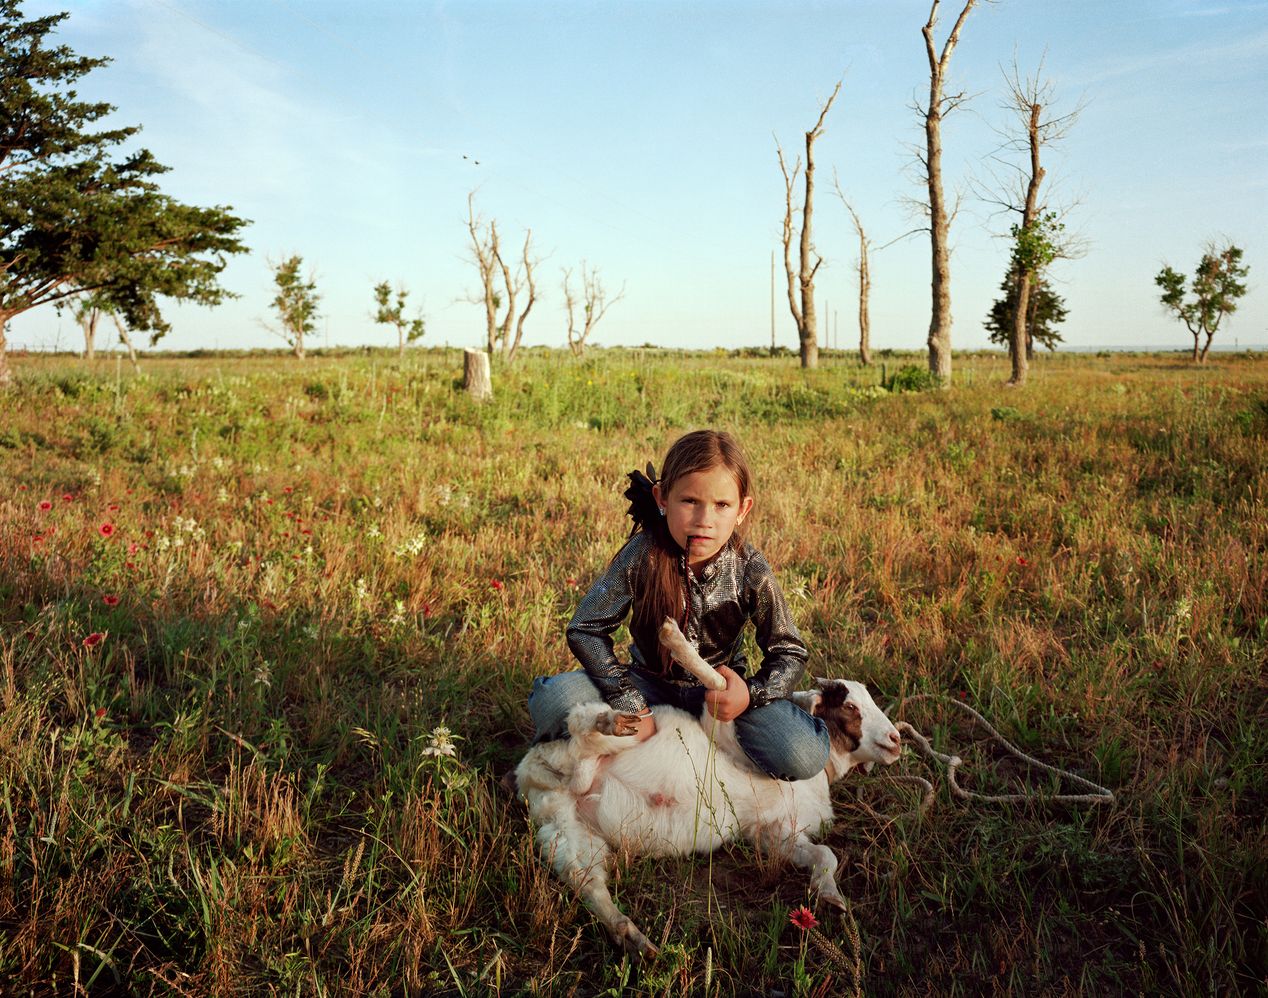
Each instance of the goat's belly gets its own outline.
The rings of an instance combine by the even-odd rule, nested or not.
[[[734,813],[720,794],[715,801],[682,787],[672,791],[665,787],[650,791],[641,787],[631,787],[608,776],[601,789],[588,803],[587,816],[605,839],[615,845],[644,855],[663,856],[711,851],[726,842],[739,838],[740,825]]]

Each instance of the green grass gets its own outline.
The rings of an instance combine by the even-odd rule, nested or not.
[[[875,777],[851,777],[835,790],[839,822],[829,835],[862,940],[865,994],[1247,993],[1265,985],[1268,596],[1268,360],[1221,356],[1201,370],[1172,357],[1042,357],[1025,391],[1005,391],[1006,361],[989,355],[959,359],[952,392],[887,394],[881,372],[833,355],[808,375],[792,359],[595,350],[584,362],[542,351],[495,375],[495,401],[476,407],[459,391],[460,353],[437,350],[309,359],[211,356],[149,361],[139,379],[108,361],[21,357],[0,425],[0,979],[16,994],[462,994],[849,994],[852,976],[786,920],[807,899],[804,878],[744,849],[679,861],[632,860],[613,878],[618,901],[665,951],[640,968],[616,959],[600,929],[539,863],[523,811],[496,789],[532,734],[523,701],[532,676],[571,668],[562,630],[581,593],[624,538],[622,480],[687,428],[712,424],[738,433],[755,467],[758,502],[750,535],[774,565],[810,647],[813,673],[866,680],[882,705],[916,693],[962,694],[1023,749],[1115,789],[1114,807],[965,806],[944,790],[925,819],[876,820],[911,808],[913,793]],[[982,789],[1051,785],[1007,760],[958,719],[921,702],[901,714],[966,758],[963,782]],[[456,756],[434,753],[440,725],[453,732]],[[848,955],[846,923],[821,928]],[[887,381],[919,357],[886,357]],[[930,772],[910,757],[897,770]]]

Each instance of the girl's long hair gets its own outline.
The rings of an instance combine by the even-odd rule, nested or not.
[[[632,615],[635,627],[643,634],[655,635],[666,617],[675,619],[685,631],[687,624],[687,604],[682,563],[683,551],[671,536],[665,517],[658,514],[637,518],[633,534],[641,529],[651,540],[635,594]],[[684,476],[722,466],[735,476],[741,501],[752,493],[752,478],[748,463],[737,441],[729,433],[713,430],[696,430],[677,439],[666,454],[659,483],[662,498],[666,498],[678,479]],[[667,674],[673,662],[667,652],[657,647],[662,672]],[[729,546],[738,550],[744,541],[738,529],[729,540]]]

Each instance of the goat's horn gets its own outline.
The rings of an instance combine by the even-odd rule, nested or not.
[[[727,681],[699,655],[698,650],[686,639],[677,623],[671,618],[666,618],[659,631],[660,643],[685,670],[694,676],[707,688],[720,691],[726,689]]]

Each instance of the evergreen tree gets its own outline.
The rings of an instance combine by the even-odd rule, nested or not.
[[[1051,290],[1045,280],[1038,280],[1032,285],[1027,308],[1027,356],[1033,356],[1033,347],[1036,342],[1052,351],[1063,339],[1055,327],[1066,320],[1067,314],[1064,299]],[[1011,352],[1011,334],[1018,293],[1017,274],[1011,267],[1000,287],[1005,296],[995,301],[984,323],[990,334],[990,342],[1009,346]]]
[[[89,291],[122,316],[131,328],[149,331],[155,340],[169,328],[161,313],[159,299],[165,296],[214,306],[230,294],[217,283],[228,254],[246,252],[237,234],[246,223],[226,207],[202,208],[180,203],[160,191],[156,178],[167,170],[146,149],[120,149],[140,130],[136,127],[96,128],[97,123],[115,109],[109,103],[81,101],[74,82],[110,60],[78,56],[66,46],[48,46],[45,41],[67,14],[26,20],[18,0],[0,0],[0,386],[12,379],[5,356],[5,325],[14,316],[46,303],[56,306]]]

